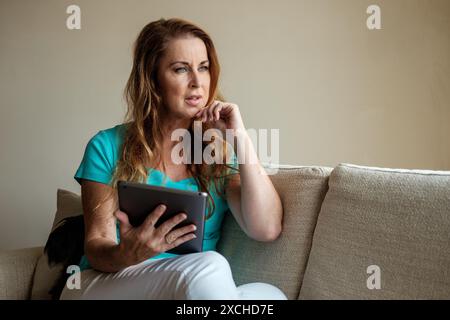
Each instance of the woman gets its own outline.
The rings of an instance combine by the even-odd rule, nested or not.
[[[262,283],[253,283],[236,287],[227,260],[214,250],[220,235],[221,223],[225,212],[231,211],[240,226],[248,236],[259,241],[272,241],[280,235],[282,222],[282,206],[278,194],[259,163],[251,164],[246,160],[256,155],[247,134],[237,105],[223,102],[217,88],[219,76],[219,64],[213,43],[209,36],[197,26],[180,19],[159,20],[146,25],[135,42],[133,67],[125,91],[128,109],[124,124],[97,133],[89,142],[75,178],[81,185],[85,225],[85,254],[81,262],[81,290],[64,288],[60,299],[287,299],[277,287]],[[186,217],[183,212],[156,228],[155,224],[166,208],[162,205],[151,212],[143,224],[136,228],[131,226],[125,213],[117,209],[117,183],[120,179],[189,190],[203,190],[209,194],[209,209],[205,225],[204,252],[184,255],[169,254],[165,252],[193,238],[195,226],[175,227]],[[193,130],[195,121],[201,121],[203,128],[233,129],[237,139],[248,143],[245,158],[231,164],[174,163],[171,151],[178,142],[171,140],[171,133],[178,128]],[[236,143],[234,152],[239,155],[245,144]]]

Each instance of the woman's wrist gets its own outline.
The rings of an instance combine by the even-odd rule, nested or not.
[[[124,243],[120,242],[122,243],[117,244],[115,249],[114,252],[114,256],[113,260],[117,262],[117,263],[120,267],[120,269],[126,268],[127,267],[138,263],[140,261],[137,261],[136,257],[125,247]]]
[[[89,242],[89,248],[85,253],[90,264],[94,269],[104,272],[115,272],[124,268],[128,266],[128,262],[123,255],[119,245],[115,243],[108,240],[102,239],[97,239]]]
[[[137,264],[142,262],[157,255],[159,253],[152,253],[150,256],[143,258],[140,256],[135,255],[135,251],[133,250],[129,250],[129,249],[125,247],[124,243],[120,242],[122,243],[117,244],[117,246],[115,254],[115,258],[114,260],[118,262],[118,265],[120,265],[121,269],[125,268],[129,266]]]

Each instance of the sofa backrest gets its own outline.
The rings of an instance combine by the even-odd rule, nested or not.
[[[281,288],[290,299],[346,299],[450,298],[450,172],[398,170],[371,168],[343,164],[334,169],[325,167],[302,167],[279,170],[277,174],[270,177],[282,200],[284,208],[283,232],[276,241],[263,243],[251,240],[242,231],[230,213],[224,220],[222,237],[218,244],[218,249],[230,262],[237,285],[252,282],[268,282]],[[50,269],[46,263],[46,256],[42,255],[35,272],[32,293],[32,299],[48,299],[48,291],[58,271],[57,267]],[[54,224],[67,216],[79,214],[81,209],[81,199],[79,195],[65,190],[58,190],[58,208]],[[377,275],[381,278],[381,289],[368,289],[376,287]]]
[[[329,179],[329,189],[322,205],[314,235],[311,251],[300,294],[300,299],[450,299],[450,172],[400,170],[373,168],[342,164],[334,169]]]
[[[327,190],[327,182],[332,168],[320,167],[296,167],[298,168],[279,169],[277,174],[269,176],[281,198],[284,210],[283,231],[279,238],[273,242],[258,242],[251,239],[243,232],[231,214],[226,216],[223,223],[222,235],[218,245],[218,251],[225,256],[230,263],[235,281],[237,285],[253,282],[267,282],[280,288],[290,300],[297,299],[301,285],[308,258],[315,226],[320,207]],[[267,208],[268,213],[272,208]]]

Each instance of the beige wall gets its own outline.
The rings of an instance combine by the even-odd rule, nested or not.
[[[223,69],[221,84],[227,99],[239,105],[247,128],[280,128],[280,162],[285,164],[334,166],[341,162],[377,166],[450,170],[450,5],[449,0],[339,0],[319,1],[315,0],[269,1],[252,0],[214,1],[114,1],[106,0],[48,1],[1,0],[0,5],[0,134],[1,143],[0,250],[44,244],[56,207],[56,188],[64,188],[79,192],[79,187],[73,178],[89,138],[99,130],[111,127],[121,120],[125,110],[121,94],[131,66],[131,45],[140,30],[147,22],[163,17],[182,17],[197,23],[209,32],[216,44]],[[66,6],[77,3],[81,7],[82,29],[74,32],[66,29]],[[382,30],[369,31],[366,26],[366,8],[371,4],[381,5]]]

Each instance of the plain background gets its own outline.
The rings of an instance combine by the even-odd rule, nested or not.
[[[295,165],[321,165],[333,167],[342,162],[382,167],[450,170],[450,1],[446,0],[293,0],[169,1],[165,0],[137,1],[102,0],[62,1],[0,0],[0,127],[1,151],[0,218],[0,250],[42,245],[46,242],[56,208],[56,190],[61,187],[79,193],[80,187],[73,178],[89,139],[100,130],[112,127],[122,121],[125,111],[122,92],[131,68],[131,47],[140,30],[149,22],[160,18],[180,17],[194,22],[206,30],[215,42],[222,68],[220,86],[228,101],[239,104],[246,128],[280,128],[280,163]],[[380,5],[382,29],[370,31],[366,25],[367,7],[372,4]],[[71,3],[81,7],[81,30],[68,30],[66,9]]]

